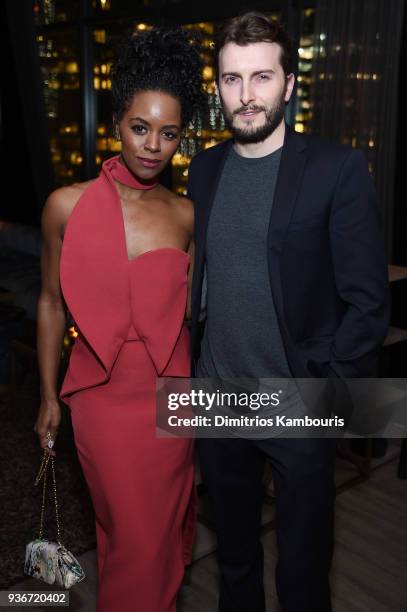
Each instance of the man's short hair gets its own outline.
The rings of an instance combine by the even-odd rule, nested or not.
[[[292,43],[290,38],[285,30],[280,24],[261,13],[253,11],[233,18],[227,21],[220,30],[216,39],[215,46],[215,66],[217,81],[219,76],[219,54],[222,48],[227,44],[231,42],[241,46],[245,46],[251,44],[261,42],[276,42],[281,48],[280,62],[286,76],[292,71]]]

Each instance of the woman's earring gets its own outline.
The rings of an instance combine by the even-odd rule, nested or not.
[[[119,141],[121,140],[119,128],[117,126],[115,129],[115,138],[118,142]]]

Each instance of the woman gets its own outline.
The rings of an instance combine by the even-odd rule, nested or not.
[[[201,108],[203,98],[199,49],[189,34],[180,28],[156,29],[129,37],[112,68],[113,113],[115,134],[122,144],[121,154],[105,161],[98,179],[55,190],[47,200],[43,213],[42,291],[38,302],[38,347],[41,382],[41,403],[35,427],[42,448],[46,447],[48,430],[55,440],[60,419],[56,380],[65,323],[65,302],[78,331],[60,396],[70,408],[76,447],[95,507],[99,581],[97,611],[175,612],[176,596],[182,582],[184,566],[190,559],[195,526],[195,496],[192,440],[155,437],[155,385],[157,376],[190,376],[188,331],[184,323],[192,252],[193,202],[175,195],[158,183],[158,178],[178,147],[182,130]]]

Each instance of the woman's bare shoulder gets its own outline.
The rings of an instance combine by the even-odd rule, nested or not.
[[[188,229],[191,233],[193,231],[194,221],[194,204],[191,200],[184,196],[173,195],[173,204],[175,207],[179,216],[183,223]]]
[[[77,202],[86,189],[92,184],[95,179],[83,182],[75,183],[55,189],[47,198],[46,205],[50,207],[74,207]]]
[[[83,193],[93,182],[95,179],[89,180],[58,188],[51,192],[46,201],[43,210],[43,218],[64,225],[69,217],[73,209]]]
[[[189,215],[193,215],[194,207],[193,201],[185,196],[176,194],[168,191],[168,200],[173,207],[177,209],[182,213]]]

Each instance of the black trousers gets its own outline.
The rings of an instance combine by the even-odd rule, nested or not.
[[[336,440],[304,438],[253,440],[239,438],[221,439],[197,439],[202,478],[211,499],[218,539],[217,556],[221,574],[219,612],[265,612],[265,601],[263,579],[263,551],[260,539],[261,509],[264,496],[263,477],[265,456],[271,460],[276,499],[276,532],[278,548],[278,561],[275,574],[277,592],[282,612],[331,612],[329,573],[333,553],[335,484],[334,479]]]

